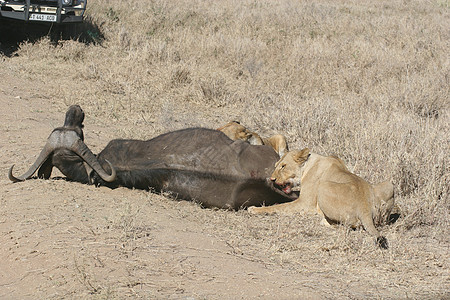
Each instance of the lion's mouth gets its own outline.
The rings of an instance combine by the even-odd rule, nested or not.
[[[274,180],[267,178],[267,183],[272,189],[278,193],[283,195],[293,200],[295,200],[299,197],[299,193],[296,188],[293,187],[291,183],[280,185],[276,184]]]
[[[290,195],[293,191],[293,184],[291,182],[287,182],[285,183],[279,184],[275,182],[273,182],[275,188],[279,189],[280,190],[287,195]]]
[[[285,193],[289,195],[290,194],[292,193],[292,187],[290,183],[288,183],[284,185],[280,185],[281,190]]]

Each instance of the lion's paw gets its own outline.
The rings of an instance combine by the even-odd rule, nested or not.
[[[247,207],[249,208],[247,209],[250,214],[258,214],[258,208],[254,206],[249,206],[251,207]]]

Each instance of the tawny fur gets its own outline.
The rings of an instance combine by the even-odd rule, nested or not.
[[[217,130],[221,131],[231,139],[234,140],[242,140],[247,142],[253,145],[266,145],[270,146],[277,152],[280,157],[284,155],[288,150],[288,147],[286,139],[283,135],[278,134],[271,136],[267,138],[263,138],[258,134],[249,130],[237,121],[231,121],[225,125],[217,129]]]
[[[373,186],[360,177],[350,172],[339,158],[331,156],[327,157],[312,153],[307,149],[292,151],[287,153],[276,163],[276,167],[271,177],[275,184],[281,186],[288,193],[295,187],[300,186],[300,195],[298,199],[292,202],[264,207],[249,207],[249,212],[254,214],[271,213],[293,213],[297,212],[318,213],[324,217],[323,223],[337,222],[347,224],[351,226],[358,226],[360,221],[365,229],[376,238],[381,247],[386,248],[387,244],[386,239],[380,235],[374,224],[374,219],[382,216],[388,216],[394,205],[394,198],[393,185],[389,182],[384,182]]]

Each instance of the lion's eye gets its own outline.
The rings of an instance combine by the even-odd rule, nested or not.
[[[282,166],[281,164],[281,169],[284,169],[286,165],[287,164],[283,164]]]

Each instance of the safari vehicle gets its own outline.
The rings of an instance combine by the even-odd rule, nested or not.
[[[86,9],[87,0],[0,0],[0,18],[20,20],[27,22],[47,22],[60,24],[79,23],[83,21],[83,16]]]

